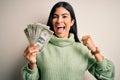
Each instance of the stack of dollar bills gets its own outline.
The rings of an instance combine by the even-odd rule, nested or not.
[[[39,49],[41,52],[51,38],[53,34],[53,30],[52,32],[49,28],[50,27],[40,23],[33,23],[35,24],[30,24],[26,26],[28,27],[24,29],[24,31],[30,44],[34,43],[38,45],[39,47]]]

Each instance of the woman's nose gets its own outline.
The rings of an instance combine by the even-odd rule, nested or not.
[[[58,17],[57,22],[59,23],[63,22],[63,18],[62,17]]]

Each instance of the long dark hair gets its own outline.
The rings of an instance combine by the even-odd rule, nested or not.
[[[47,26],[50,26],[50,30],[54,31],[52,23],[53,15],[55,11],[58,7],[63,7],[70,12],[70,14],[73,21],[74,19],[74,24],[72,25],[70,30],[69,33],[73,33],[74,35],[75,40],[76,42],[80,42],[77,35],[77,26],[76,19],[74,11],[72,7],[69,3],[65,2],[59,2],[55,4],[51,10],[50,14],[48,19]]]

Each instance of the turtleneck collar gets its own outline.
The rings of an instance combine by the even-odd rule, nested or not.
[[[75,42],[74,38],[74,34],[70,33],[69,38],[60,38],[54,35],[52,37],[50,40],[50,44],[51,43],[60,47],[64,47],[69,45],[73,43],[74,42]]]

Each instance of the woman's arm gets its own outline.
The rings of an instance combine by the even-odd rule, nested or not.
[[[83,36],[82,40],[84,45],[88,47],[88,48],[91,52],[91,54],[96,58],[93,58],[93,57],[88,60],[88,71],[92,74],[99,80],[114,80],[115,74],[115,68],[113,63],[109,60],[103,57],[99,49],[97,48],[99,47],[96,47],[92,39],[88,34],[87,36]]]
[[[88,47],[88,48],[95,57],[98,62],[103,61],[103,57],[100,52],[98,48],[99,47],[96,47],[92,39],[89,35],[85,35],[87,36],[83,36],[82,39],[84,45]]]
[[[39,79],[39,75],[38,68],[36,66],[34,70],[33,68],[33,70],[29,68],[29,64],[27,63],[22,69],[21,71],[22,75],[22,80],[38,80]]]
[[[88,61],[88,71],[98,80],[114,80],[115,76],[115,68],[113,63],[109,60],[105,58],[104,57],[103,61],[99,62],[95,62],[97,61],[93,58],[90,58]]]
[[[39,74],[36,63],[36,57],[39,51],[39,50],[36,44],[32,44],[28,46],[24,52],[24,54],[23,54],[26,59],[27,59],[28,63],[28,64],[23,67],[22,70],[22,76],[23,80],[38,80],[39,76]]]

